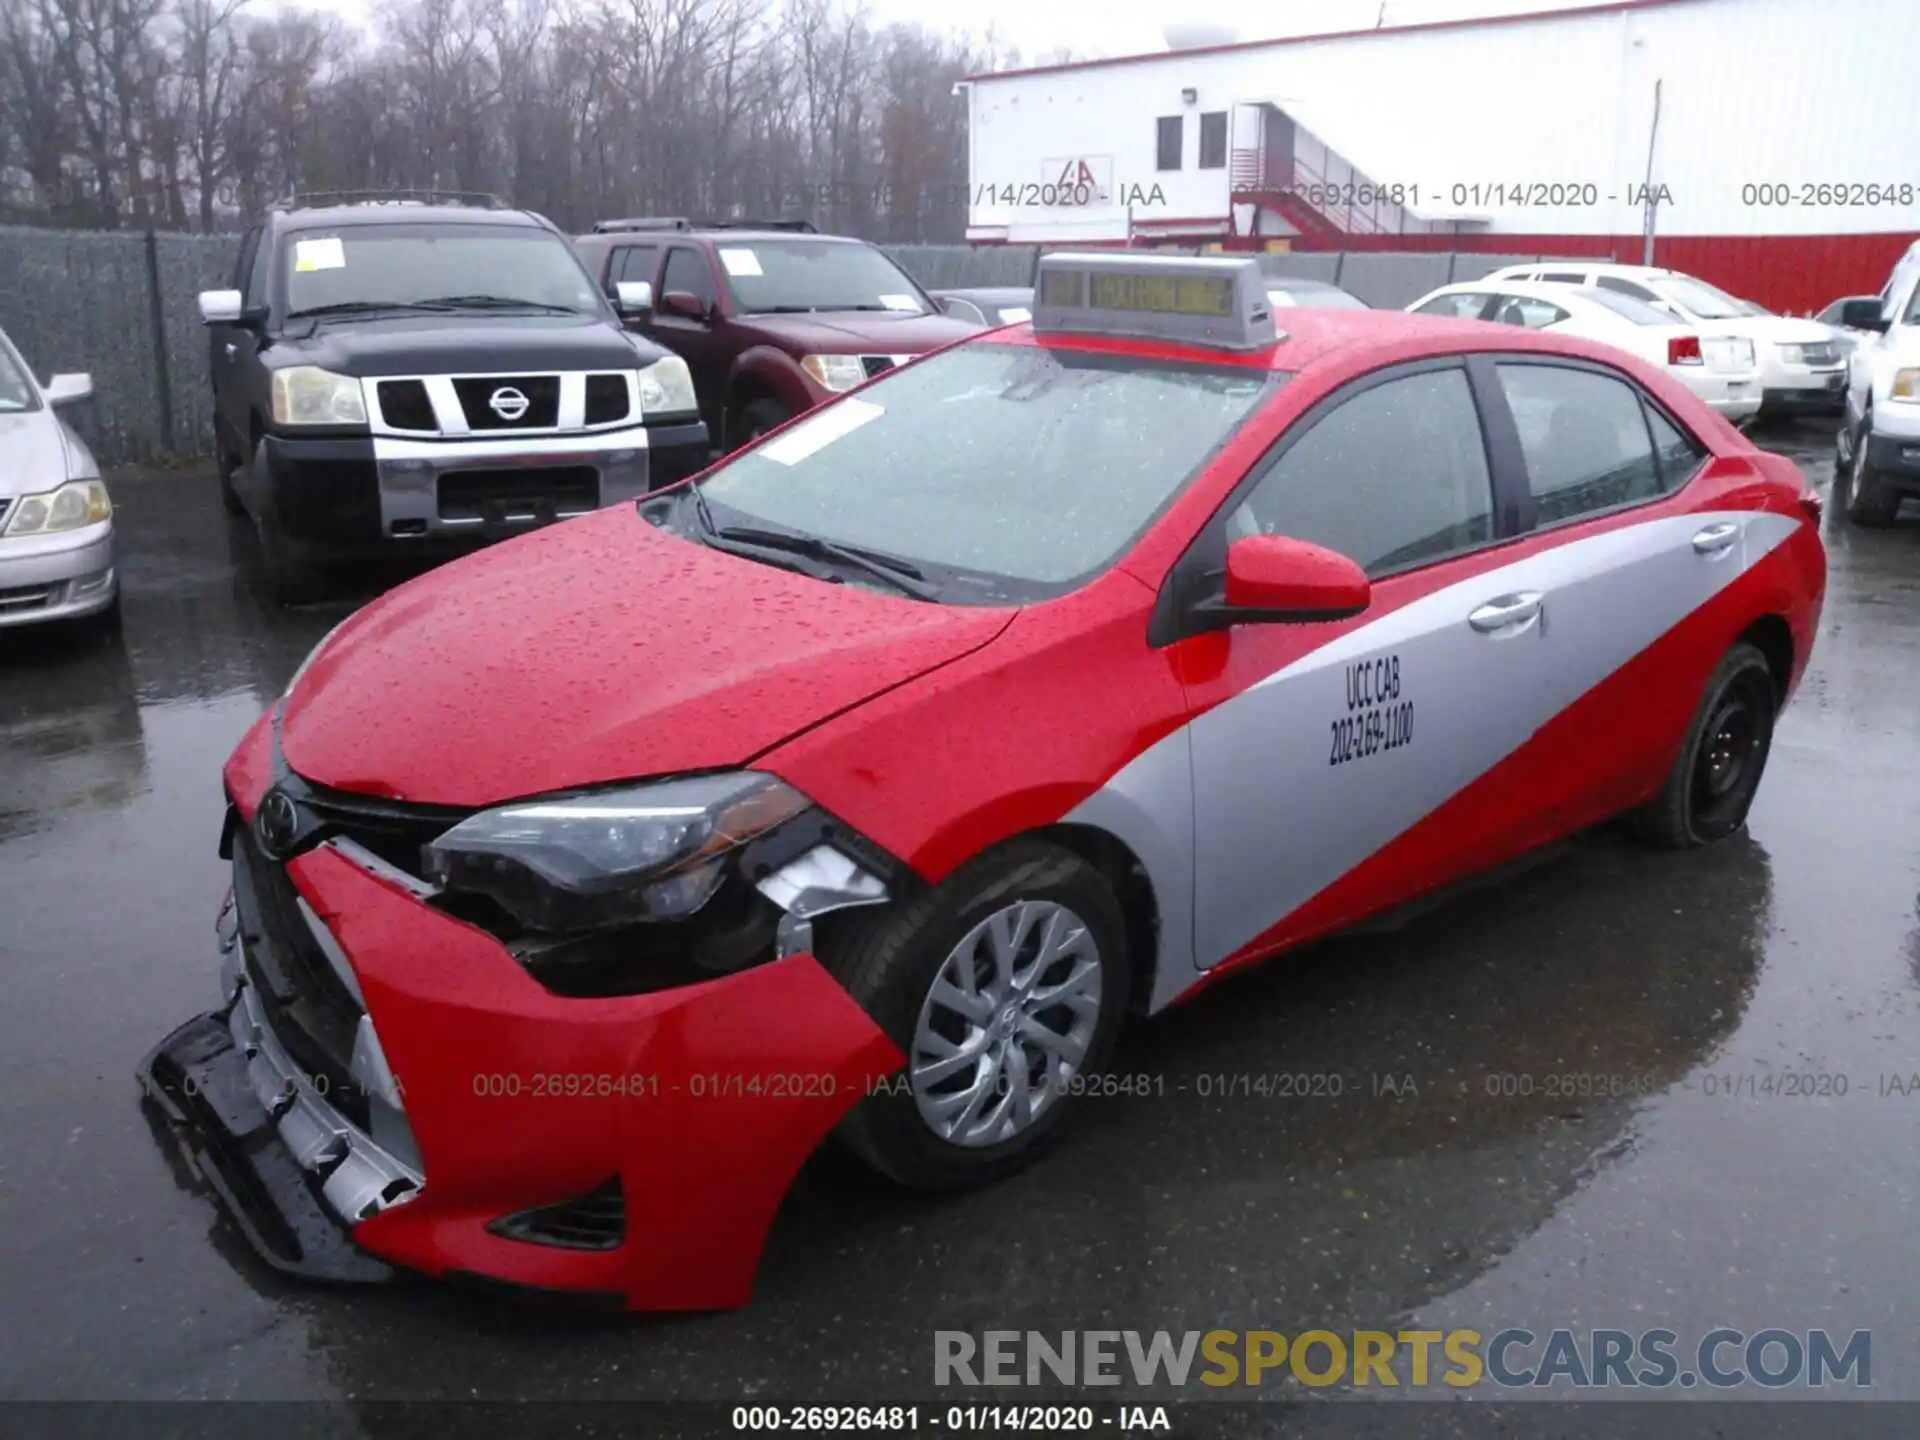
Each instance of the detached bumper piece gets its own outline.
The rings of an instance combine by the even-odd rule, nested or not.
[[[176,1141],[196,1171],[214,1191],[255,1250],[273,1268],[302,1278],[354,1284],[379,1284],[394,1279],[394,1269],[356,1248],[316,1191],[314,1172],[304,1169],[283,1139],[279,1124],[260,1101],[249,1073],[249,1060],[234,1038],[227,1013],[198,1016],[169,1035],[143,1060],[138,1073],[144,1090],[169,1122]]]

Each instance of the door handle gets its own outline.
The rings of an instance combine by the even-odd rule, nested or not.
[[[230,342],[225,344],[224,349],[226,357],[231,360],[237,355],[237,345]]]
[[[1480,633],[1489,634],[1512,631],[1530,624],[1541,615],[1543,608],[1543,595],[1539,592],[1520,592],[1497,597],[1476,608],[1468,617],[1469,625]]]
[[[1695,552],[1703,556],[1712,556],[1724,553],[1739,539],[1740,526],[1733,522],[1720,522],[1705,527],[1692,537],[1692,546]]]

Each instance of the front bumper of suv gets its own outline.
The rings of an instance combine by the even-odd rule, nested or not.
[[[701,1310],[746,1304],[769,1225],[798,1168],[871,1085],[904,1063],[897,1048],[809,953],[786,956],[719,979],[646,994],[594,999],[564,998],[539,985],[492,935],[430,906],[396,873],[350,841],[326,840],[266,879],[243,830],[272,761],[265,723],[248,736],[227,772],[235,805],[236,909],[221,925],[226,1003],[169,1035],[142,1068],[141,1078],[188,1154],[263,1257],[282,1269],[337,1280],[383,1280],[394,1265],[438,1276],[618,1298],[634,1310]],[[311,1040],[344,1010],[352,1062],[314,1062]],[[290,945],[322,959],[304,976]]]
[[[381,553],[396,547],[455,547],[486,542],[646,494],[705,468],[710,453],[705,426],[697,422],[634,426],[584,434],[460,439],[411,439],[388,435],[307,437],[271,433],[264,439],[268,471],[264,479],[276,517],[289,539],[318,551]]]

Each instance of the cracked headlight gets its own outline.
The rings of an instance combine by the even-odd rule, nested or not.
[[[698,408],[694,387],[687,363],[679,356],[668,356],[639,371],[638,384],[643,415],[693,412]]]
[[[810,808],[811,802],[776,777],[752,771],[631,785],[548,800],[531,800],[484,811],[459,823],[424,848],[426,875],[445,890],[487,897],[531,931],[562,933],[694,914],[711,898],[721,879],[726,853]]]
[[[283,426],[329,426],[366,424],[367,418],[360,380],[311,366],[291,366],[273,372],[271,383],[271,406],[273,422]]]

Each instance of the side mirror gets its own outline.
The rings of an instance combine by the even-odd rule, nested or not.
[[[1349,557],[1310,542],[1274,535],[1246,535],[1229,542],[1223,602],[1215,611],[1229,623],[1337,621],[1363,612],[1371,602],[1370,583],[1363,569]]]
[[[706,302],[692,292],[678,291],[667,291],[660,297],[659,308],[662,314],[690,320],[707,321],[709,312]]]
[[[48,405],[57,408],[71,406],[89,399],[93,394],[93,383],[89,373],[65,373],[52,376],[44,391]]]
[[[238,323],[242,315],[243,297],[239,290],[225,289],[200,292],[198,302],[203,321],[207,325],[229,324]]]
[[[1885,333],[1890,327],[1882,312],[1882,303],[1878,297],[1863,299],[1850,299],[1843,303],[1839,324],[1847,329]]]
[[[622,281],[616,284],[615,309],[624,317],[636,317],[653,309],[652,283],[641,281],[632,282]]]

